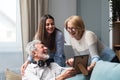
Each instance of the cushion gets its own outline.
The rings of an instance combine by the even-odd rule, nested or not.
[[[20,74],[16,73],[15,72],[8,69],[6,69],[5,74],[6,80],[22,80],[22,78]]]
[[[91,76],[90,80],[120,80],[120,64],[118,63],[114,63],[100,60],[100,61],[97,62],[95,67],[94,68],[92,73]]]
[[[67,80],[90,80],[89,77],[90,76],[85,76],[82,74],[78,74],[70,78],[66,79]]]

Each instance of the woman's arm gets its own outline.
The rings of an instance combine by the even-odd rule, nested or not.
[[[56,39],[56,50],[54,58],[54,61],[58,63],[60,66],[64,67],[65,66],[65,62],[66,58],[64,52],[64,37],[62,32],[58,31],[57,30]]]
[[[96,35],[94,35],[96,34],[90,31],[89,30],[86,34],[85,38],[86,40],[86,42],[88,46],[89,51],[91,58],[91,62],[95,62],[99,60],[100,56],[99,58],[99,53],[98,48],[99,50],[98,45],[98,39]]]
[[[88,46],[89,51],[91,58],[91,63],[89,67],[88,65],[88,69],[89,71],[93,69],[96,63],[100,58],[99,56],[98,45],[98,39],[96,35],[94,35],[96,34],[90,31],[86,34],[85,39],[86,37],[86,42]]]
[[[27,60],[25,62],[21,67],[21,75],[24,75],[24,72],[29,63],[32,61],[32,56],[28,56]]]

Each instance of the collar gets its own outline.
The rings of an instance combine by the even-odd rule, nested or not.
[[[35,64],[36,64],[40,67],[42,67],[46,65],[49,66],[50,64],[50,63],[54,62],[54,59],[50,59],[52,58],[48,59],[45,61],[42,60],[36,61],[33,60],[32,63]]]

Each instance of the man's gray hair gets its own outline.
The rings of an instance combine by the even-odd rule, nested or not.
[[[35,44],[37,44],[41,43],[39,44],[43,43],[39,40],[34,40],[30,42],[29,42],[26,47],[26,52],[30,55],[32,55],[32,51],[36,50],[37,48],[36,49]]]

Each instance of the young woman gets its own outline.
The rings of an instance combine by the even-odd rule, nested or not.
[[[37,32],[36,33],[34,39],[40,40],[44,43],[47,48],[48,46],[50,58],[52,58],[55,60],[53,61],[57,63],[61,66],[64,67],[65,65],[65,61],[64,46],[64,38],[63,34],[60,30],[56,28],[54,19],[51,15],[47,14],[48,15],[45,15],[41,17]],[[23,74],[26,67],[27,67],[28,63],[32,61],[32,56],[29,56],[27,61],[21,66],[21,71]]]
[[[88,55],[90,56],[89,59],[88,71],[91,71],[95,65],[98,60],[100,59],[108,61],[111,61],[115,56],[114,52],[109,48],[104,45],[101,42],[97,37],[95,33],[91,31],[85,29],[85,26],[83,20],[82,21],[81,17],[77,16],[72,16],[68,18],[65,22],[65,27],[68,32],[70,35],[70,41],[73,49],[76,56],[81,55]],[[72,58],[67,60],[67,64],[70,66],[74,65],[73,64],[74,59]]]

